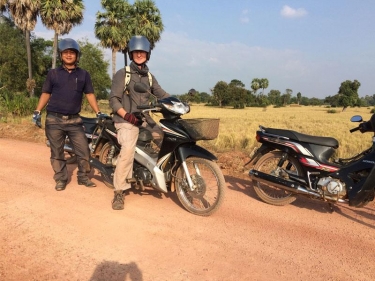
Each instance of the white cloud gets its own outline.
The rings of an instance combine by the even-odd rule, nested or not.
[[[243,23],[248,23],[249,21],[248,12],[247,8],[246,10],[243,10],[240,17],[240,22]]]
[[[282,8],[282,9],[280,13],[283,17],[289,18],[293,18],[302,17],[307,15],[307,11],[303,8],[301,8],[295,9],[290,7],[286,5]]]

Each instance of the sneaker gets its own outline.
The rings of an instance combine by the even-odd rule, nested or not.
[[[124,209],[124,195],[122,190],[118,190],[114,192],[114,198],[112,202],[112,209],[116,210],[120,210]]]
[[[96,184],[89,179],[83,179],[85,180],[79,179],[78,180],[78,185],[85,185],[87,187],[96,187]]]
[[[67,183],[66,181],[62,181],[60,180],[56,182],[55,190],[58,191],[60,191],[65,190]]]

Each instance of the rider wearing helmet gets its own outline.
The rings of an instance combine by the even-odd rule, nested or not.
[[[79,63],[80,55],[80,48],[78,43],[74,40],[70,38],[65,38],[67,39],[63,39],[59,42],[58,47],[59,57],[61,61],[63,64],[64,66],[64,62],[62,58],[62,53],[65,51],[70,50],[75,52],[76,54],[76,59],[74,64],[75,66]]]
[[[68,136],[73,145],[75,154],[77,155],[78,166],[77,179],[79,185],[84,185],[88,187],[92,187],[96,186],[88,177],[90,170],[89,159],[90,155],[86,137],[83,128],[83,122],[79,114],[81,110],[82,100],[84,94],[95,113],[100,114],[93,87],[90,75],[87,71],[78,67],[80,52],[79,44],[73,39],[67,38],[60,41],[58,47],[59,55],[62,65],[56,69],[52,69],[48,72],[37,107],[33,115],[33,122],[41,128],[41,111],[46,106],[47,114],[45,124],[45,128],[46,136],[50,143],[51,156],[50,158],[52,167],[55,173],[54,178],[56,184],[55,189],[58,191],[64,190],[68,181],[68,173],[64,153],[64,145],[66,136]]]
[[[124,208],[124,191],[131,188],[131,184],[127,182],[127,179],[132,178],[133,162],[136,144],[139,132],[139,126],[146,128],[152,133],[155,143],[160,146],[162,138],[162,132],[150,116],[146,116],[146,123],[137,117],[140,110],[136,107],[142,105],[148,105],[151,94],[159,98],[164,98],[170,96],[161,87],[153,75],[151,73],[152,83],[150,86],[149,73],[149,69],[146,63],[150,58],[151,54],[151,45],[149,41],[146,37],[137,35],[132,37],[128,43],[128,54],[131,61],[130,68],[130,79],[129,84],[125,85],[125,77],[127,73],[125,68],[120,69],[113,78],[109,100],[109,104],[115,114],[113,117],[117,131],[117,137],[121,147],[121,151],[118,157],[114,177],[114,188],[115,186],[114,198],[112,202],[112,208],[116,210],[120,210]],[[134,87],[136,82],[141,82],[150,88],[146,93],[135,92]]]

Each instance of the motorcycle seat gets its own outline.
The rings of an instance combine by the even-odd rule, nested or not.
[[[320,145],[325,146],[331,147],[337,149],[339,146],[339,142],[335,138],[329,137],[322,137],[304,134],[296,132],[297,131],[283,129],[269,128],[262,127],[263,130],[268,134],[285,137],[292,140]]]

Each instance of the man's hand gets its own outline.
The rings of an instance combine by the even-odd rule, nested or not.
[[[32,121],[33,123],[40,128],[42,128],[41,119],[41,115],[40,111],[36,110],[33,112]]]
[[[124,117],[123,116],[124,120],[125,120],[132,124],[136,126],[140,126],[142,124],[142,120],[141,120],[135,116],[136,115],[130,113],[126,113]]]
[[[108,115],[103,113],[99,111],[96,113],[96,117],[100,119],[106,119],[104,118],[108,117]]]

